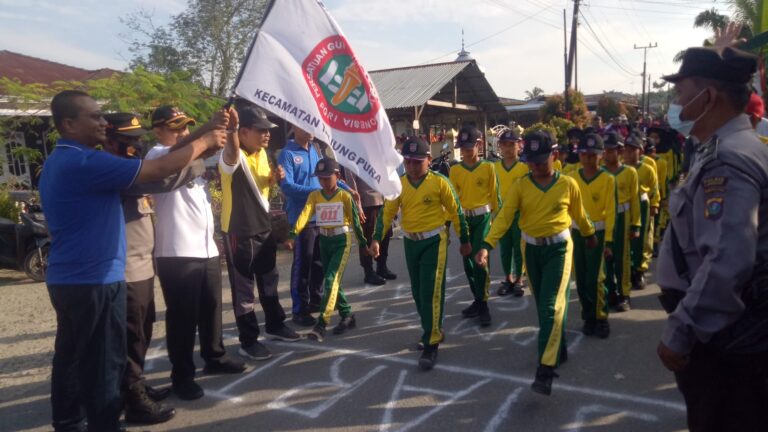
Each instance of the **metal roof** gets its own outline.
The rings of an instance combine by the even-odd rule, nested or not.
[[[474,60],[470,60],[371,71],[369,73],[385,109],[399,109],[423,106],[430,100],[437,100],[447,102],[455,102],[479,107],[488,112],[505,112],[497,96],[485,77],[485,75]],[[455,95],[452,83],[455,79],[457,87]]]

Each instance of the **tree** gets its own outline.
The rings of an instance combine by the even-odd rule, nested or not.
[[[626,107],[621,103],[612,98],[611,98],[606,95],[604,95],[599,99],[596,110],[597,115],[598,115],[604,119],[610,119],[615,118],[621,115],[626,115],[627,113]]]
[[[693,27],[708,29],[713,32],[725,28],[732,20],[742,25],[738,38],[750,39],[760,27],[761,21],[761,10],[763,0],[728,0],[727,2],[733,13],[733,18],[718,12],[717,8],[713,8],[701,12],[695,17]],[[684,52],[684,50],[677,53],[673,59],[674,62],[681,62]],[[712,46],[712,40],[709,38],[703,41],[702,46]]]
[[[524,91],[526,95],[525,100],[530,101],[534,100],[543,95],[544,95],[544,90],[536,86],[531,90]]]
[[[164,73],[186,70],[196,82],[206,86],[211,93],[225,98],[233,82],[267,6],[267,0],[188,0],[187,9],[174,17],[167,26],[155,27],[151,14],[141,9],[122,21],[132,33],[127,38],[134,56],[130,63],[132,68],[141,66],[151,72]]]
[[[546,123],[555,117],[568,118],[579,127],[583,127],[588,121],[589,117],[587,107],[582,93],[569,88],[568,94],[571,105],[571,111],[566,115],[564,99],[562,95],[554,95],[547,98],[544,105],[540,110],[540,117],[542,121]]]

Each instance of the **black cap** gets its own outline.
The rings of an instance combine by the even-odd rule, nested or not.
[[[331,175],[340,173],[340,168],[338,163],[336,160],[329,158],[322,158],[317,164],[314,171],[314,175],[318,177],[330,177]]]
[[[644,145],[644,141],[642,137],[636,134],[631,134],[626,138],[625,143],[625,145],[628,146],[643,149]]]
[[[147,134],[149,131],[143,128],[140,123],[139,118],[135,115],[131,113],[117,112],[119,113],[113,113],[105,114],[104,117],[107,122],[107,133],[121,135],[131,137],[139,137]]]
[[[249,105],[237,106],[237,111],[239,119],[239,127],[262,129],[270,129],[278,126],[269,120],[266,114],[263,110],[252,104],[247,104]]]
[[[424,159],[431,155],[430,149],[430,145],[426,141],[419,137],[409,137],[403,145],[401,153],[404,158],[413,159]]]
[[[465,127],[460,130],[457,141],[456,146],[460,148],[470,148],[475,146],[478,140],[482,138],[481,132],[477,128],[469,126],[471,127]]]
[[[677,139],[677,132],[669,130],[660,129],[659,135],[660,139],[658,144],[656,146],[657,152],[661,153],[665,153],[672,150],[678,142]]]
[[[152,117],[152,127],[158,127],[165,126],[174,129],[180,129],[189,125],[195,125],[196,121],[177,108],[170,105],[163,105],[154,110]]]
[[[603,140],[604,148],[609,149],[620,148],[624,148],[624,143],[620,135],[616,132],[611,131],[605,135]]]
[[[515,129],[507,129],[499,136],[498,140],[501,141],[517,141],[521,139],[521,136],[519,132]]]
[[[578,151],[581,153],[602,153],[605,147],[602,137],[600,135],[592,133],[593,134],[586,134],[581,138]]]
[[[749,53],[730,47],[722,49],[699,47],[692,47],[685,51],[679,71],[675,74],[663,76],[664,80],[675,83],[685,78],[696,77],[713,79],[718,81],[747,84],[757,69],[757,57]]]
[[[566,131],[566,136],[569,140],[573,138],[578,138],[580,141],[583,136],[584,136],[585,132],[581,129],[577,127],[573,127],[575,128],[571,128]]]
[[[549,158],[553,150],[553,143],[549,133],[540,130],[529,133],[524,136],[524,146],[523,153],[525,156],[526,162],[535,163],[543,163]]]

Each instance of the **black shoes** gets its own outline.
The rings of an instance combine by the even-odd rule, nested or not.
[[[320,342],[324,341],[325,333],[326,331],[324,327],[319,325],[316,325],[307,335],[308,338],[315,341]]]
[[[333,334],[338,335],[343,334],[346,330],[355,328],[356,324],[356,320],[354,314],[350,314],[342,318],[341,321],[337,324],[333,330]]]
[[[627,296],[620,295],[617,299],[617,303],[615,309],[616,312],[626,312],[632,309],[631,308],[629,297]]]
[[[595,330],[595,336],[600,337],[598,338],[604,339],[608,338],[610,334],[610,328],[609,324],[607,320],[597,320]]]
[[[554,368],[549,366],[540,365],[537,370],[534,382],[532,383],[531,388],[534,392],[549,396],[551,394],[553,378],[560,376],[554,372]]]
[[[241,361],[233,359],[227,356],[216,359],[212,359],[207,361],[203,370],[207,374],[238,374],[244,372],[247,368],[245,364]]]
[[[293,323],[303,327],[313,327],[316,323],[316,319],[308,313],[297,313],[292,318]]]
[[[437,361],[438,347],[437,343],[434,345],[427,345],[424,349],[420,358],[418,362],[419,368],[426,371],[433,369]]]
[[[248,359],[255,360],[266,360],[272,357],[271,352],[263,345],[258,341],[246,347],[242,345],[238,352],[242,356]]]
[[[512,293],[514,297],[522,297],[524,294],[524,290],[521,281],[518,281],[512,285]]]
[[[176,383],[173,383],[172,388],[173,392],[182,400],[194,400],[203,397],[204,393],[203,389],[192,379],[190,379]]]
[[[388,269],[386,265],[378,265],[377,268],[376,274],[382,278],[386,280],[395,280],[397,277],[397,275]]]
[[[143,382],[137,382],[130,386],[125,395],[125,421],[130,423],[145,424],[156,424],[166,422],[175,416],[176,412],[175,409],[159,404],[150,397],[147,392]]]
[[[485,302],[480,303],[479,318],[479,322],[482,327],[490,326],[491,322],[491,316],[489,310],[488,304],[489,303]]]
[[[369,285],[380,286],[386,284],[386,279],[381,276],[375,272],[371,270],[372,271],[366,271],[364,281],[364,283]]]
[[[586,336],[593,336],[595,335],[596,327],[596,321],[589,320],[585,320],[583,324],[582,329],[582,333]]]
[[[466,318],[472,318],[476,317],[480,315],[481,302],[475,301],[473,301],[473,302],[470,306],[461,311],[463,317]]]
[[[420,351],[424,350],[424,346],[425,346],[422,340],[420,338],[416,345],[416,350]],[[444,342],[446,338],[445,336],[445,332],[444,332],[441,327],[441,331],[442,335],[439,341],[438,340],[438,344]]]
[[[148,396],[155,402],[159,402],[167,398],[171,394],[171,389],[167,387],[162,389],[158,389],[144,383],[144,387]]]
[[[631,275],[631,280],[632,290],[642,290],[645,288],[645,284],[644,273],[639,271],[633,271]]]
[[[497,291],[497,295],[502,296],[506,296],[506,295],[511,293],[513,288],[513,284],[505,279],[500,285]]]
[[[267,330],[265,334],[273,340],[279,340],[287,342],[295,342],[301,339],[300,335],[290,328],[284,325],[277,330],[271,331]]]

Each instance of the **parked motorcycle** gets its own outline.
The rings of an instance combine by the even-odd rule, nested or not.
[[[443,175],[447,177],[449,176],[451,166],[458,162],[453,159],[453,154],[448,144],[444,144],[441,151],[441,154],[437,157],[433,159],[430,165],[430,170],[438,172]]]
[[[0,266],[25,272],[28,277],[38,282],[44,282],[48,263],[48,256],[50,248],[50,239],[44,215],[40,206],[36,204],[25,203],[25,211],[20,214],[21,223],[0,217]]]

